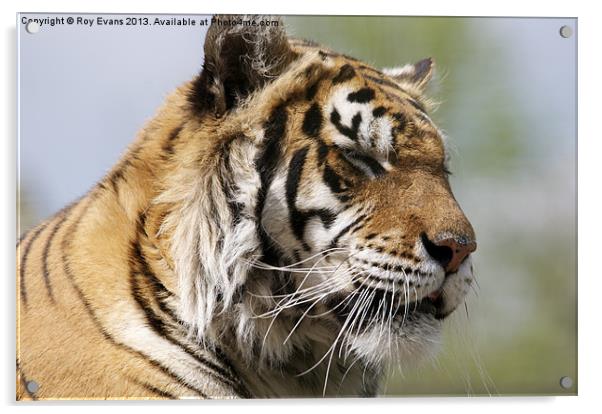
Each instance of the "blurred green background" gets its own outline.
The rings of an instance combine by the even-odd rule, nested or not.
[[[447,321],[439,356],[412,369],[393,370],[387,382],[385,395],[575,394],[577,389],[576,193],[576,34],[566,40],[558,34],[562,24],[577,29],[575,19],[285,16],[288,33],[316,41],[379,67],[397,66],[433,56],[438,72],[428,94],[442,103],[432,117],[448,136],[451,150],[452,189],[477,232],[478,249],[473,258],[478,286],[469,296],[466,311],[461,308]],[[85,192],[114,164],[123,150],[172,89],[198,72],[202,61],[202,30],[189,28],[187,32],[168,29],[94,28],[59,26],[32,37],[23,33],[20,46],[20,221],[19,234]],[[558,381],[565,375],[575,380],[569,391],[561,388]],[[91,105],[81,104],[82,90]],[[89,88],[91,78],[99,87]]]
[[[398,66],[432,56],[436,62],[437,76],[428,94],[442,103],[432,117],[449,137],[451,152],[451,184],[457,199],[475,228],[479,245],[474,260],[478,287],[468,296],[467,310],[459,308],[446,325],[440,352],[434,361],[427,361],[412,369],[394,369],[387,383],[385,395],[574,394],[577,388],[576,144],[576,35],[566,39],[559,35],[560,26],[569,25],[576,31],[576,19],[405,17],[304,17],[287,17],[288,30],[296,36],[311,39],[380,67]],[[560,387],[559,379],[569,375],[575,383],[568,391]]]

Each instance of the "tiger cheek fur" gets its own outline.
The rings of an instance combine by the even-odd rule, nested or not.
[[[205,62],[199,76],[175,91],[112,171],[87,195],[25,235],[18,246],[19,330],[17,370],[19,399],[70,398],[230,398],[341,395],[375,396],[386,365],[392,358],[408,364],[427,354],[444,318],[461,303],[473,279],[470,253],[476,248],[474,231],[455,200],[448,183],[442,134],[429,118],[423,92],[434,68],[431,59],[382,72],[362,62],[307,41],[286,38],[281,22],[278,27],[210,26],[205,43]],[[26,389],[29,379],[41,383],[36,393]]]

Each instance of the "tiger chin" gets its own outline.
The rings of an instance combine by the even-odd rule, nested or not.
[[[309,41],[288,38],[280,21],[278,26],[212,25],[206,35],[203,66],[198,76],[175,91],[110,172],[84,196],[24,235],[17,246],[18,329],[17,358],[17,399],[102,399],[255,398],[309,396],[377,396],[386,367],[394,360],[410,364],[431,352],[445,318],[462,302],[473,280],[470,254],[477,248],[473,229],[452,195],[448,180],[447,159],[442,133],[429,117],[429,102],[423,95],[433,71],[432,59],[392,69],[379,69]],[[260,19],[256,16],[218,16],[222,19]]]

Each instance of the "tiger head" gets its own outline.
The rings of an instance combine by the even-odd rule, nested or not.
[[[387,353],[410,357],[424,352],[436,337],[443,320],[462,302],[473,280],[470,254],[477,248],[473,229],[454,198],[449,184],[444,137],[428,114],[428,101],[422,96],[434,69],[431,58],[395,69],[378,70],[367,64],[310,42],[287,38],[281,23],[277,26],[212,25],[206,37],[204,69],[186,89],[189,108],[195,120],[187,129],[199,139],[200,160],[179,163],[186,172],[175,176],[163,200],[179,202],[179,208],[165,220],[174,229],[171,250],[180,285],[182,316],[201,338],[234,338],[240,352],[282,362],[317,343],[323,344],[314,361],[330,349],[343,350],[339,355],[360,357],[367,362],[380,363]]]

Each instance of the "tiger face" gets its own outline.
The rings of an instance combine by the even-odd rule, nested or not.
[[[308,41],[288,39],[281,29],[228,29],[212,26],[206,38],[204,69],[194,83],[188,96],[201,121],[196,128],[212,128],[222,137],[211,149],[213,165],[219,165],[220,179],[206,184],[209,193],[217,183],[226,188],[223,203],[215,199],[209,211],[228,227],[212,246],[204,246],[201,239],[195,247],[212,254],[195,259],[206,274],[226,273],[219,286],[202,287],[208,292],[219,291],[219,299],[199,300],[201,311],[184,312],[191,324],[201,321],[199,331],[211,330],[207,315],[234,315],[239,347],[258,351],[282,362],[299,350],[311,348],[316,341],[327,347],[313,356],[316,362],[336,352],[345,361],[356,356],[377,366],[388,356],[422,355],[436,339],[443,320],[463,301],[473,280],[470,255],[476,248],[475,233],[453,196],[449,183],[444,138],[429,116],[423,92],[433,72],[433,61],[427,58],[415,64],[383,71]],[[174,214],[175,239],[184,239],[194,220],[186,221]],[[183,243],[173,251],[173,258],[184,258],[183,268],[196,253]],[[211,269],[211,262],[230,264],[218,270]]]
[[[371,344],[368,354],[377,353],[380,347],[389,348],[390,336],[380,335],[384,327],[401,338],[436,332],[441,321],[462,302],[473,279],[469,255],[476,248],[474,231],[455,200],[449,185],[443,136],[428,115],[420,96],[412,95],[425,84],[432,70],[432,61],[428,59],[407,67],[391,76],[354,60],[330,53],[328,74],[309,86],[305,98],[278,110],[277,120],[287,118],[283,157],[275,168],[276,172],[267,194],[262,214],[265,236],[278,259],[273,264],[309,269],[307,274],[300,273],[294,288],[320,292],[314,299],[324,301],[342,325],[351,332],[348,339],[353,343]],[[413,83],[414,87],[404,88],[404,83]]]

